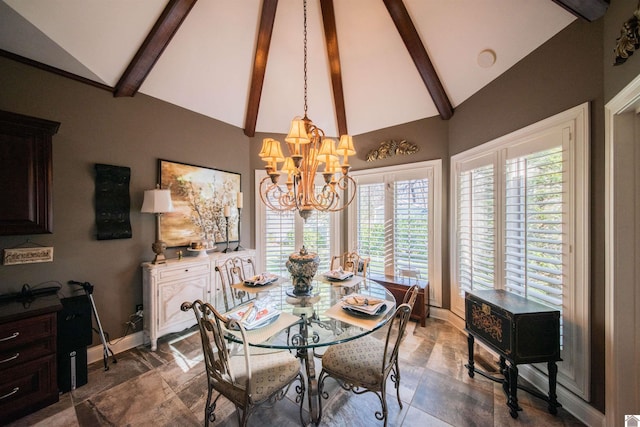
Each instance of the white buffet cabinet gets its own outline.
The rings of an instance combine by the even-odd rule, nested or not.
[[[162,264],[142,263],[143,282],[144,334],[145,344],[150,343],[152,352],[156,350],[158,338],[166,334],[183,330],[196,324],[194,315],[191,311],[181,312],[181,304],[186,301],[192,302],[197,299],[216,305],[215,298],[221,285],[218,274],[215,270],[215,266],[223,264],[226,259],[235,257],[246,258],[255,258],[255,250],[245,250],[236,252],[225,253],[217,252],[197,257],[186,257],[182,259],[170,259]]]

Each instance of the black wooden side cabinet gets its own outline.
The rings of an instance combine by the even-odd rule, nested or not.
[[[555,415],[560,405],[557,400],[556,389],[557,367],[556,362],[560,360],[560,312],[554,309],[502,290],[485,290],[466,293],[465,302],[466,331],[468,332],[468,347],[469,357],[467,367],[469,376],[474,377],[475,372],[496,382],[501,382],[507,398],[507,405],[513,418],[517,418],[522,408],[518,405],[517,390],[519,388],[548,402],[548,411]],[[516,365],[547,362],[549,381],[549,390],[547,396],[533,389],[518,385],[518,369]],[[477,338],[499,354],[501,379],[475,368],[474,363],[474,341]]]

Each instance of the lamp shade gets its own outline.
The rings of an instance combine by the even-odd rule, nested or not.
[[[338,153],[344,155],[351,156],[357,154],[354,148],[352,136],[345,134],[340,137],[339,143],[337,149]]]
[[[292,120],[290,131],[284,141],[291,143],[295,145],[302,144],[306,144],[310,143],[310,139],[307,133],[306,129],[306,125],[303,119],[297,117]]]
[[[144,198],[141,212],[146,213],[165,213],[173,211],[173,206],[171,198],[170,190],[166,189],[156,189],[152,190],[146,190],[144,193]]]

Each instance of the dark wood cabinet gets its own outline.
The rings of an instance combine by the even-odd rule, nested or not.
[[[399,276],[395,276],[374,274],[370,274],[369,278],[382,285],[392,293],[398,304],[402,303],[405,294],[412,285],[417,284],[420,288],[418,295],[411,314],[411,319],[418,320],[424,328],[426,319],[429,315],[428,294],[429,296],[429,285],[427,281]]]
[[[9,301],[0,302],[0,420],[8,422],[35,411],[58,401],[57,367],[56,363],[57,313],[62,307],[56,295],[38,297],[27,302]]]
[[[556,391],[557,361],[561,361],[560,352],[560,311],[503,290],[484,290],[465,293],[465,324],[468,335],[468,345],[469,357],[467,366],[470,378],[476,373],[503,384],[511,416],[516,419],[519,408],[517,397],[517,388],[521,389],[547,401],[549,412],[555,414],[561,405],[557,402]],[[549,392],[547,397],[535,390],[518,385],[518,364],[547,362],[549,377]],[[474,343],[475,337],[499,354],[500,360],[500,371],[503,378],[496,378],[474,367]]]
[[[0,110],[0,198],[3,202],[0,206],[0,235],[14,235],[51,233],[53,225],[52,212],[52,136],[58,131],[59,123]]]

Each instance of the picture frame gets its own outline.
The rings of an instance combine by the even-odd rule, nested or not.
[[[53,247],[38,246],[38,247],[15,248],[5,249],[3,251],[3,265],[13,265],[48,262],[53,262]]]
[[[160,215],[160,231],[162,240],[170,247],[179,247],[188,246],[193,242],[204,242],[207,249],[213,249],[214,245],[218,243],[227,242],[227,229],[229,233],[229,242],[238,242],[238,219],[237,198],[241,188],[241,174],[207,167],[161,159],[158,159],[158,179],[161,189],[170,189],[174,211]],[[229,212],[228,225],[224,215],[224,206],[229,206]]]

